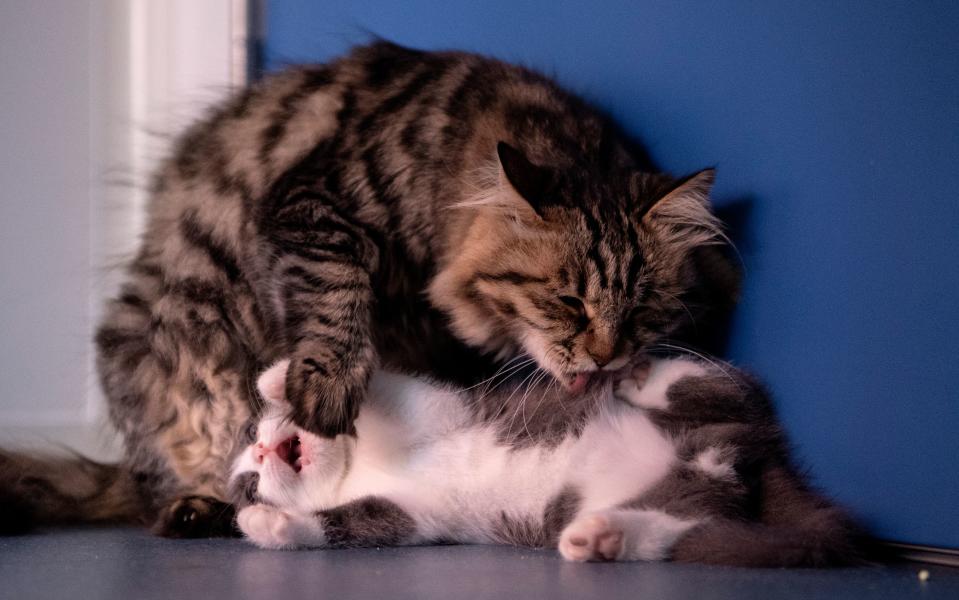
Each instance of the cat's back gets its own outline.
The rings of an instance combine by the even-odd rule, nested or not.
[[[386,42],[362,46],[326,64],[293,67],[265,77],[209,111],[208,115],[183,133],[154,175],[142,247],[131,271],[150,274],[162,269],[166,279],[255,280],[264,253],[257,242],[262,220],[277,209],[266,200],[302,186],[314,186],[363,226],[399,243],[400,253],[423,265],[437,258],[455,228],[453,212],[439,209],[463,200],[486,184],[497,141],[529,138],[529,156],[555,164],[569,163],[602,128],[599,118],[545,77],[523,68],[470,53],[417,51]]]
[[[608,123],[583,103],[547,78],[525,68],[475,54],[453,51],[418,51],[383,41],[359,47],[329,63],[293,67],[271,74],[216,107],[179,137],[169,158],[163,162],[155,178],[150,211],[154,226],[177,220],[187,208],[226,234],[233,217],[250,216],[249,206],[259,200],[281,176],[316,151],[327,161],[355,164],[338,175],[344,193],[361,196],[371,191],[382,197],[385,189],[398,199],[429,192],[458,194],[457,181],[471,178],[468,166],[475,168],[493,159],[496,141],[525,139],[531,158],[554,164],[570,163],[600,137]],[[436,179],[446,177],[449,185],[439,186]]]

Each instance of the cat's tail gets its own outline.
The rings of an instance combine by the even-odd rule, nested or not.
[[[766,469],[762,476],[759,522],[719,519],[708,521],[688,532],[673,548],[672,558],[676,561],[751,567],[818,567],[863,564],[874,559],[873,544],[855,522],[840,508],[804,484],[791,468],[778,466]]]
[[[102,464],[77,455],[65,456],[48,456],[0,449],[0,536],[23,533],[39,525],[85,523],[143,523],[147,507],[130,472],[118,465]]]

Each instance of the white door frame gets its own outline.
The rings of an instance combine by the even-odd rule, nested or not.
[[[53,443],[70,447],[98,458],[110,458],[118,452],[115,437],[108,434],[105,405],[95,370],[92,339],[106,299],[115,292],[122,277],[122,264],[134,254],[143,224],[150,176],[158,161],[168,152],[171,139],[205,112],[206,108],[247,83],[249,9],[258,5],[248,0],[86,0],[88,21],[69,25],[87,28],[90,67],[88,89],[64,100],[89,105],[89,188],[76,199],[89,203],[89,225],[89,234],[88,263],[89,267],[87,381],[76,381],[77,395],[62,400],[54,410],[0,410],[0,444],[43,446]]]

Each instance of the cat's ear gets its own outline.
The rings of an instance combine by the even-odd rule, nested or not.
[[[262,373],[257,380],[257,388],[262,398],[272,405],[285,407],[287,404],[285,391],[286,377],[290,362],[289,360],[283,360],[278,362]]]
[[[502,141],[497,144],[497,153],[501,169],[502,178],[540,217],[544,217],[544,209],[550,197],[555,179],[554,173],[551,169],[533,164],[526,157],[522,151]]]
[[[654,195],[639,202],[636,218],[640,219],[648,226],[663,231],[675,241],[690,248],[726,239],[720,220],[713,214],[709,197],[715,178],[715,169],[709,168],[677,180],[671,185],[659,190]]]

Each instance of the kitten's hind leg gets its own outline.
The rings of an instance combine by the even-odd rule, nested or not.
[[[679,519],[661,511],[632,509],[611,509],[582,515],[567,526],[560,536],[559,551],[566,560],[581,562],[586,561],[620,561],[661,560],[668,557],[674,544],[681,535],[696,525],[696,521]]]
[[[418,542],[416,523],[412,516],[397,504],[383,498],[370,496],[330,509],[320,511],[312,515],[305,515],[288,512],[278,508],[261,504],[252,505],[240,511],[237,521],[242,532],[255,544],[264,548],[326,547],[335,548],[388,546],[406,545]]]

